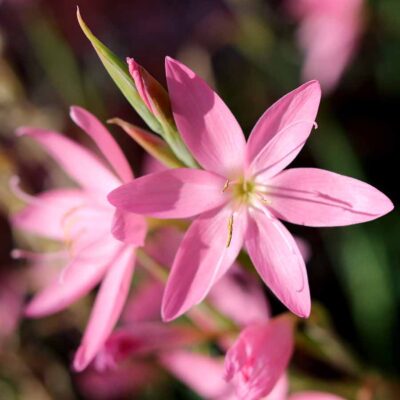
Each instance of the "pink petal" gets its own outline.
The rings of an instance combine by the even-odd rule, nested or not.
[[[51,284],[36,295],[26,307],[25,314],[30,317],[37,318],[53,314],[64,309],[77,300],[85,295],[101,280],[114,257],[115,251],[120,247],[119,243],[115,241],[114,250],[110,252],[110,256],[106,258],[102,257],[97,260],[82,260],[78,258],[74,260],[66,267],[65,272],[58,276]]]
[[[265,399],[266,400],[287,400],[288,398],[288,391],[289,387],[288,380],[286,374],[287,373],[284,373],[275,385],[271,392],[268,395]]]
[[[200,164],[207,170],[212,171],[228,178],[241,170],[243,164],[245,145],[245,140],[241,129],[231,112],[220,98],[205,82],[186,66],[171,58],[166,57],[166,71],[168,87],[175,121],[186,145]]]
[[[269,192],[266,196],[272,201],[270,207],[278,218],[294,223],[309,226],[340,226],[364,222],[375,219],[393,210],[393,204],[385,195],[370,185],[355,179],[324,170],[309,168],[287,169],[269,181],[268,188]]]
[[[337,84],[354,53],[356,49],[359,37],[361,24],[353,18],[344,17],[333,18],[322,16],[323,17],[306,19],[302,24],[298,34],[299,41],[304,50],[305,55],[305,59],[302,71],[302,79],[317,79],[320,81],[325,94],[329,93]]]
[[[69,212],[74,209],[88,203],[90,201],[87,195],[82,190],[74,189],[61,189],[57,190],[52,190],[44,192],[32,198],[32,202],[20,211],[12,216],[11,220],[14,227],[18,229],[25,230],[39,235],[58,240],[63,240],[65,237],[65,225],[64,221]]]
[[[142,216],[126,212],[122,210],[118,209],[115,213],[112,225],[112,233],[115,238],[125,243],[134,245],[135,246],[143,246],[145,238],[147,231],[147,225],[145,220]]]
[[[135,255],[133,249],[127,246],[123,250],[117,259],[112,264],[102,284],[98,294],[83,338],[80,346],[74,358],[73,366],[76,371],[83,371],[101,349],[115,325],[119,317],[129,291],[134,265]]]
[[[184,235],[183,231],[174,226],[163,226],[152,233],[148,241],[146,242],[145,251],[153,258],[159,263],[168,268],[172,267],[173,262],[177,251],[179,247]]]
[[[214,286],[209,294],[208,299],[216,308],[240,326],[246,326],[253,323],[266,321],[269,317],[270,312],[262,286],[259,281],[235,264]]]
[[[158,378],[158,372],[156,366],[145,361],[135,360],[135,363],[130,363],[122,367],[115,370],[109,370],[102,372],[98,372],[93,368],[89,368],[82,373],[75,375],[74,382],[79,387],[79,391],[83,394],[85,399],[96,400],[112,400],[139,397],[142,389]]]
[[[358,44],[363,23],[363,0],[327,1],[317,1],[301,0],[299,1],[289,1],[289,10],[295,18],[300,20],[300,27],[298,31],[298,40],[305,53],[305,59],[302,74],[305,79],[318,79],[321,83],[325,94],[336,86],[345,68],[351,59]]]
[[[252,325],[244,329],[235,343],[228,351],[225,358],[225,378],[228,382],[232,382],[235,387],[238,398],[242,400],[257,400],[269,394],[273,389],[286,369],[293,351],[294,338],[293,337],[294,323],[292,317],[285,315],[273,319],[264,324]]]
[[[294,240],[295,240],[301,254],[306,264],[307,263],[308,263],[311,257],[312,253],[311,247],[309,243],[304,239],[301,238],[297,236],[294,236]]]
[[[18,130],[18,135],[28,135],[44,147],[49,154],[57,161],[67,174],[84,188],[98,193],[104,196],[120,184],[119,180],[104,165],[99,158],[82,146],[55,132],[41,129],[31,128],[25,127]]]
[[[288,400],[345,400],[344,398],[331,394],[327,393],[317,392],[313,392],[309,391],[311,392],[306,392],[296,393],[290,396]]]
[[[96,144],[102,153],[112,166],[123,182],[127,182],[133,180],[133,174],[128,162],[125,157],[119,146],[108,130],[105,127],[93,114],[82,108],[74,105],[70,110],[70,115],[72,120],[95,141]]]
[[[247,163],[250,169],[249,174],[253,174],[261,175],[264,179],[268,177],[273,176],[287,166],[297,155],[301,150],[309,135],[313,127],[319,105],[321,94],[319,83],[316,81],[310,81],[291,92],[279,100],[266,111],[259,120],[252,131],[248,142],[246,151]]]
[[[168,168],[155,158],[147,154],[146,154],[143,159],[141,171],[142,171],[142,175],[145,175],[157,172],[159,172],[167,170]]]
[[[293,312],[302,317],[308,317],[310,313],[310,296],[307,275],[304,262],[296,243],[293,237],[281,223],[277,220],[273,219],[259,211],[254,211],[250,216],[247,229],[245,243],[250,257],[256,269],[266,284],[279,299]]]
[[[235,399],[232,387],[224,381],[223,376],[224,369],[223,360],[212,358],[211,357],[182,350],[183,351],[176,351],[163,354],[160,358],[161,364],[181,381],[203,398],[208,399],[222,400]]]
[[[212,286],[226,271],[232,264],[237,256],[242,245],[245,226],[245,215],[238,214],[234,218],[231,244],[227,248],[227,241],[229,236],[228,223],[232,212],[228,207],[202,215],[196,219],[186,233],[178,251],[164,292],[162,308],[162,316],[164,321],[175,319],[187,311],[194,305],[200,303],[208,293]]]
[[[135,290],[134,294],[130,296],[123,313],[122,320],[125,325],[134,324],[138,322],[160,321],[161,319],[160,311],[164,286],[161,282],[155,281],[148,281],[140,284]]]
[[[110,193],[108,197],[109,201],[116,207],[126,211],[161,218],[184,218],[193,216],[222,205],[227,199],[226,195],[223,191],[225,179],[207,171],[192,169],[182,169],[169,170],[144,176],[122,186]]]
[[[98,354],[95,361],[96,368],[100,370],[112,366],[116,367],[128,358],[138,358],[147,355],[153,355],[165,351],[169,351],[202,342],[204,342],[204,335],[192,326],[177,325],[173,326],[157,322],[140,322],[116,330],[110,335],[102,349]]]

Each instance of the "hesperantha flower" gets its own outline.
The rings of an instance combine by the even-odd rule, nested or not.
[[[333,394],[316,391],[306,391],[289,394],[289,384],[286,372],[281,376],[271,391],[265,395],[260,385],[256,386],[253,391],[246,392],[240,397],[237,390],[232,382],[227,382],[221,379],[224,369],[224,362],[222,358],[218,358],[203,354],[191,352],[187,350],[178,350],[178,351],[167,353],[162,356],[161,360],[164,366],[175,376],[203,398],[214,400],[257,400],[261,399],[266,400],[345,400],[344,398]]]
[[[289,395],[289,384],[286,369],[294,347],[294,331],[295,323],[294,319],[287,315],[282,315],[263,322],[250,325],[243,329],[227,352],[224,360],[221,356],[213,357],[209,355],[182,349],[168,352],[161,355],[160,360],[164,367],[202,397],[217,400],[257,400],[261,399],[270,400],[345,400],[340,397],[332,394],[313,391],[299,392]]]
[[[31,300],[26,309],[26,315],[35,318],[49,315],[64,309],[87,293],[102,281],[83,339],[74,359],[74,368],[79,371],[86,367],[102,347],[117,321],[128,294],[135,261],[135,248],[143,244],[147,226],[143,217],[118,211],[108,203],[106,197],[110,191],[125,182],[132,181],[134,177],[127,161],[118,145],[104,126],[90,112],[78,107],[71,107],[71,119],[92,138],[105,159],[104,161],[87,149],[56,132],[40,129],[24,127],[19,129],[18,134],[30,137],[44,148],[80,187],[48,190],[36,196],[28,195],[15,186],[15,191],[29,204],[12,218],[13,225],[17,228],[62,242],[62,249],[56,253],[31,254],[20,250],[13,253],[18,256],[35,257],[35,262],[57,260],[66,263],[61,273]]]
[[[283,315],[275,318],[247,326],[242,331],[226,353],[225,360],[221,357],[211,357],[210,355],[193,352],[186,350],[177,350],[162,354],[160,359],[164,367],[202,396],[208,399],[225,399],[256,400],[260,398],[286,400],[287,385],[283,386],[283,378],[293,350],[293,336],[295,321],[293,317],[288,315]],[[199,375],[198,371],[202,371]]]
[[[294,340],[293,336],[295,321],[292,315],[283,315],[267,321],[263,324],[258,324],[250,325],[242,331],[234,344],[228,351],[225,357],[225,378],[227,382],[231,382],[235,388],[238,398],[244,400],[255,400],[263,397],[270,393],[286,369],[292,355],[294,344]]]
[[[302,168],[284,169],[300,152],[314,125],[321,94],[318,82],[312,80],[283,97],[265,112],[254,127],[247,143],[239,124],[223,101],[203,80],[187,67],[175,60],[166,58],[167,82],[175,121],[186,145],[203,169],[179,168],[147,175],[121,186],[109,194],[109,201],[121,210],[159,218],[183,218],[196,217],[184,237],[175,258],[163,297],[162,316],[167,321],[176,318],[204,299],[213,285],[230,268],[244,244],[255,267],[266,284],[291,311],[302,317],[307,317],[310,312],[310,293],[304,261],[292,236],[279,220],[314,227],[350,225],[375,219],[392,210],[393,205],[385,195],[371,186],[355,179],[315,168]]]

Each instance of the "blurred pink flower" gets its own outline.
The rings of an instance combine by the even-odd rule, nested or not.
[[[289,169],[281,172],[300,152],[313,127],[320,99],[320,89],[318,83],[314,81],[305,84],[285,96],[266,111],[254,128],[247,143],[237,122],[227,107],[214,91],[190,69],[171,58],[166,59],[167,79],[175,120],[186,145],[205,170],[184,168],[165,171],[147,175],[124,185],[110,193],[109,201],[122,210],[160,218],[186,218],[197,216],[187,232],[176,255],[163,298],[162,316],[167,321],[176,318],[204,299],[213,285],[231,266],[244,243],[256,269],[266,284],[289,309],[300,316],[308,317],[311,305],[306,269],[296,242],[278,218],[293,223],[310,226],[339,226],[369,221],[387,213],[393,208],[391,201],[383,194],[371,186],[357,180],[320,169],[306,168]]]
[[[160,360],[161,364],[177,378],[183,382],[189,387],[203,398],[213,400],[233,400],[237,398],[234,391],[234,387],[223,379],[224,367],[224,362],[222,357],[217,358],[202,354],[191,352],[187,350],[179,350],[161,355]]]
[[[137,321],[128,325],[124,325],[111,334],[102,349],[97,355],[94,363],[97,370],[102,371],[117,368],[118,364],[129,357],[134,357],[138,358],[146,356],[150,354],[156,354],[162,352],[196,343],[202,340],[203,336],[200,332],[191,326],[169,326],[161,322],[157,322]]]
[[[287,367],[293,351],[293,334],[295,321],[292,316],[284,315],[273,319],[263,324],[258,324],[249,326],[242,331],[234,345],[228,351],[225,358],[225,379],[229,382],[233,383],[238,398],[244,400],[255,400],[265,396],[270,393]]]
[[[96,400],[119,400],[127,397],[124,396],[136,394],[143,388],[156,380],[158,376],[157,371],[152,364],[135,360],[135,362],[129,363],[118,369],[109,369],[106,371],[99,371],[92,367],[87,368],[84,372],[74,377],[81,392],[83,392],[85,399]]]
[[[219,400],[241,399],[248,400],[264,398],[270,400],[287,400],[287,381],[284,371],[289,361],[293,346],[293,329],[294,325],[292,319],[286,315],[273,319],[266,323],[251,325],[244,329],[233,346],[229,349],[225,358],[225,365],[222,357],[212,357],[202,354],[190,352],[186,350],[173,351],[163,354],[160,358],[162,365],[201,396],[208,399]],[[223,379],[224,375],[228,379]]]
[[[362,29],[362,12],[363,0],[288,0],[289,11],[301,22],[298,32],[298,41],[305,54],[305,60],[302,74],[305,81],[312,79],[318,79],[321,83],[324,93],[330,91],[335,87],[356,50]]]
[[[280,377],[270,392],[266,395],[261,393],[265,392],[260,385],[258,393],[253,387],[253,392],[241,398],[235,389],[235,385],[231,382],[227,382],[223,379],[224,367],[224,361],[222,357],[212,357],[207,355],[191,352],[187,350],[176,350],[161,355],[160,361],[165,368],[194,391],[204,398],[211,400],[261,399],[268,400],[344,400],[343,398],[332,394],[314,391],[300,392],[288,395],[289,388],[288,381],[285,371]],[[267,367],[266,370],[274,370]]]
[[[81,345],[74,358],[74,368],[78,371],[83,370],[100,350],[116,323],[126,299],[128,293],[135,260],[135,247],[143,245],[146,232],[146,225],[143,217],[125,213],[115,209],[107,202],[106,195],[121,183],[133,180],[133,176],[128,163],[119,147],[105,127],[90,112],[78,107],[71,107],[71,117],[94,141],[110,165],[108,166],[92,152],[55,132],[25,127],[19,129],[18,134],[29,136],[46,149],[70,177],[79,184],[81,188],[55,189],[44,192],[34,197],[22,192],[18,187],[14,188],[28,204],[22,211],[13,216],[12,221],[16,228],[32,232],[39,235],[63,242],[64,246],[60,253],[36,255],[36,263],[41,256],[44,261],[58,258],[66,261],[67,265],[53,282],[36,295],[26,308],[26,315],[30,317],[41,317],[60,311],[86,294],[101,281],[102,281]]]

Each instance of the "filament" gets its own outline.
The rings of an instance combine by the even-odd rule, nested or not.
[[[52,252],[38,253],[26,250],[16,248],[12,250],[10,254],[13,259],[25,259],[35,261],[47,261],[56,260],[64,257],[68,254],[63,250]]]
[[[230,246],[233,234],[233,226],[234,218],[232,213],[228,220],[228,236],[227,240],[226,247],[229,247]]]

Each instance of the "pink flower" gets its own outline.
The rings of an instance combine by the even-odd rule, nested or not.
[[[326,92],[332,90],[337,84],[343,72],[350,61],[357,46],[362,28],[362,10],[363,0],[289,0],[288,4],[291,12],[301,23],[298,33],[298,40],[305,54],[305,62],[303,68],[303,80],[318,79]]]
[[[175,121],[187,146],[204,170],[184,168],[150,174],[124,185],[110,193],[109,201],[122,210],[160,218],[185,218],[197,216],[187,232],[176,255],[163,298],[162,314],[165,321],[176,318],[204,299],[213,285],[231,266],[244,243],[256,269],[264,281],[281,301],[293,312],[305,318],[310,314],[310,294],[304,261],[293,238],[278,218],[293,223],[310,226],[341,226],[372,220],[390,211],[394,207],[388,198],[370,185],[348,177],[315,168],[299,168],[282,171],[300,152],[313,127],[320,99],[320,85],[314,81],[307,83],[285,96],[265,112],[254,128],[247,143],[237,122],[227,107],[214,91],[189,68],[170,58],[166,59],[167,79]]]
[[[293,351],[293,335],[294,321],[291,316],[284,315],[269,321],[263,324],[252,325],[244,329],[235,343],[228,351],[225,358],[225,378],[229,383],[231,380],[235,387],[238,398],[244,400],[255,400],[267,395],[272,390],[287,367]]]
[[[80,188],[55,189],[44,192],[35,197],[23,193],[17,188],[22,196],[29,204],[12,219],[14,227],[62,242],[64,247],[59,253],[42,255],[43,259],[58,258],[68,263],[61,274],[47,287],[36,295],[26,308],[26,315],[33,317],[40,317],[52,314],[64,309],[87,293],[102,281],[81,345],[75,356],[74,368],[79,371],[85,368],[103,345],[116,323],[127,296],[135,261],[135,247],[143,244],[146,231],[146,225],[143,217],[116,210],[107,202],[106,196],[114,188],[133,179],[133,174],[120,148],[106,129],[93,115],[79,107],[71,107],[71,117],[94,141],[106,160],[102,160],[90,151],[55,132],[32,128],[21,128],[18,133],[32,138],[46,150],[75,182],[79,184]]]
[[[118,364],[132,356],[139,359],[142,357],[161,352],[198,343],[204,340],[202,334],[197,330],[190,326],[171,326],[158,322],[138,321],[129,325],[125,325],[113,332],[107,340],[103,348],[97,355],[94,363],[97,370],[102,371],[117,368]]]
[[[96,400],[118,400],[128,398],[140,398],[139,395],[142,390],[150,385],[159,378],[159,373],[152,364],[146,362],[136,361],[121,368],[115,369],[110,369],[106,371],[98,371],[93,368],[88,368],[82,373],[74,376],[76,383],[83,394],[85,399]]]
[[[222,377],[224,369],[224,363],[222,358],[211,357],[203,354],[195,353],[184,350],[170,352],[162,355],[160,360],[163,366],[167,369],[180,380],[202,397],[211,400],[234,400],[241,399],[235,391],[234,385],[230,382],[226,382]],[[271,391],[266,395],[257,395],[247,398],[270,400],[344,400],[343,398],[332,394],[314,391],[300,392],[288,395],[288,380],[285,372],[279,379]]]
[[[286,400],[288,388],[287,380],[284,373],[290,358],[293,347],[293,332],[294,324],[292,318],[286,315],[271,320],[267,322],[250,325],[242,331],[234,344],[228,351],[225,358],[225,367],[222,357],[212,357],[202,354],[192,353],[186,350],[173,351],[163,354],[160,358],[162,365],[204,398],[219,400],[237,399],[246,400],[254,400],[262,398],[270,400]]]

